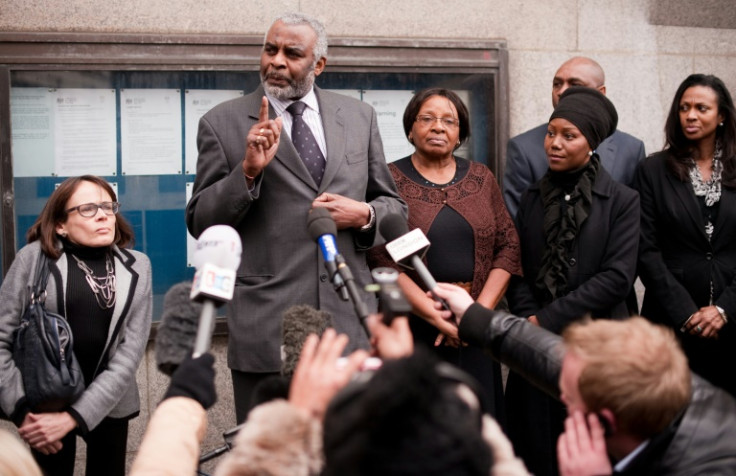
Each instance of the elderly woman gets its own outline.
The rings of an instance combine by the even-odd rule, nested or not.
[[[485,165],[458,157],[453,154],[468,138],[470,125],[468,109],[454,92],[440,87],[418,91],[407,105],[403,118],[405,134],[416,150],[412,155],[391,163],[389,167],[401,196],[409,206],[408,224],[410,229],[419,228],[425,233],[431,244],[426,256],[427,268],[438,281],[455,282],[465,287],[478,302],[491,309],[502,299],[511,275],[521,273],[518,238],[505,206],[495,177]],[[413,308],[411,327],[416,341],[433,348],[446,360],[467,371],[481,382],[496,417],[502,418],[502,383],[499,365],[478,350],[463,346],[459,343],[456,327],[443,319],[423,290],[421,281],[412,271],[400,275],[399,282]],[[371,266],[391,266],[390,258],[380,250],[373,250]],[[439,346],[443,340],[450,345]]]
[[[685,79],[677,90],[665,125],[666,145],[664,150],[649,157],[639,168],[635,180],[641,199],[641,234],[639,264],[641,278],[646,288],[641,314],[656,322],[670,326],[678,333],[692,370],[736,396],[736,378],[733,373],[733,363],[736,358],[736,333],[732,319],[736,319],[736,113],[730,94],[721,80],[711,75],[694,74]]]
[[[19,434],[32,448],[34,456],[46,475],[73,475],[77,435],[83,436],[87,444],[86,474],[124,475],[128,421],[139,413],[139,399],[135,376],[149,336],[152,308],[151,271],[149,259],[141,253],[123,248],[133,240],[132,230],[125,220],[117,214],[119,207],[114,191],[106,181],[93,175],[67,179],[53,192],[40,215],[27,234],[28,244],[19,251],[0,289],[0,406],[18,427]],[[50,274],[47,289],[46,308],[67,318],[74,337],[74,352],[80,364],[86,389],[75,402],[59,412],[38,412],[27,406],[22,378],[12,359],[12,336],[29,301],[29,290],[34,283],[36,264],[43,254],[47,257]]]
[[[524,279],[513,278],[507,294],[510,311],[558,334],[570,323],[589,315],[595,318],[621,318],[629,316],[625,300],[635,278],[639,225],[639,201],[636,192],[614,181],[601,165],[595,150],[602,141],[616,130],[617,114],[612,103],[599,91],[583,87],[570,87],[562,96],[549,121],[545,144],[549,168],[541,180],[530,187],[521,202],[516,221],[520,239]],[[512,372],[509,376],[506,395],[508,431],[517,452],[534,474],[557,474],[556,441],[563,428],[566,411],[561,403],[548,397]]]

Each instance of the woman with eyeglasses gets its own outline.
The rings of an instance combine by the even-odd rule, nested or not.
[[[410,229],[421,228],[431,243],[426,255],[426,265],[436,281],[459,283],[480,303],[492,310],[502,298],[512,274],[521,274],[519,243],[513,223],[505,207],[500,189],[493,174],[485,165],[458,157],[453,153],[468,139],[470,130],[468,109],[456,93],[442,88],[430,88],[416,93],[405,109],[403,123],[406,136],[416,149],[412,155],[389,164],[399,192],[409,207],[408,225]],[[467,371],[481,383],[496,417],[503,420],[503,395],[500,365],[478,350],[464,346],[459,340],[456,326],[442,318],[422,288],[422,282],[413,271],[402,270],[399,282],[413,308],[410,324],[416,342],[434,348],[441,357]],[[371,253],[371,266],[394,266],[386,252],[375,248]]]
[[[34,456],[46,475],[73,475],[77,435],[81,436],[87,443],[86,474],[124,475],[128,421],[139,414],[139,401],[136,372],[144,352],[150,329],[152,308],[151,268],[149,260],[143,253],[124,248],[133,242],[132,228],[118,212],[119,206],[114,191],[106,181],[98,177],[86,175],[67,179],[54,191],[34,224],[27,233],[27,245],[19,251],[0,288],[0,402],[4,413],[17,425],[19,434],[31,447]],[[38,413],[27,406],[22,378],[12,359],[13,333],[29,300],[29,290],[34,283],[36,264],[42,253],[46,255],[50,272],[45,303],[48,310],[66,317],[72,330],[75,355],[80,364],[86,388],[79,399],[60,412]]]

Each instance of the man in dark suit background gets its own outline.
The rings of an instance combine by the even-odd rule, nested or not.
[[[504,201],[512,217],[516,215],[522,196],[529,186],[541,179],[548,169],[547,157],[544,148],[544,139],[549,124],[545,123],[512,138],[508,142],[503,184]],[[636,166],[645,156],[645,150],[642,141],[628,134],[617,130],[614,134],[601,143],[597,150],[603,166],[615,180],[628,186],[632,183]],[[605,95],[606,91],[604,72],[600,65],[592,59],[584,57],[574,57],[561,65],[556,73],[553,81],[552,96],[553,107],[556,107],[560,96],[569,86],[583,86],[597,89]]]
[[[326,63],[327,39],[321,23],[302,14],[286,14],[274,21],[265,37],[260,64],[261,86],[251,94],[216,106],[201,118],[197,140],[199,155],[192,198],[187,207],[187,225],[194,237],[214,224],[226,224],[236,228],[243,242],[243,258],[238,271],[234,297],[227,309],[229,334],[228,363],[232,373],[237,421],[242,422],[250,409],[252,389],[265,377],[276,374],[280,368],[281,323],[283,311],[293,304],[307,304],[331,313],[335,329],[350,336],[348,351],[368,346],[368,340],[350,302],[342,300],[331,284],[315,241],[309,237],[306,224],[311,207],[326,207],[338,226],[337,246],[360,288],[371,281],[364,250],[383,241],[377,231],[379,221],[389,213],[407,214],[406,205],[399,196],[385,162],[374,109],[362,102],[314,87],[314,78],[323,72]],[[298,135],[309,134],[309,147],[298,153],[291,136],[296,115]],[[289,106],[298,100],[306,105],[302,114]],[[364,296],[371,312],[376,309],[375,299]]]

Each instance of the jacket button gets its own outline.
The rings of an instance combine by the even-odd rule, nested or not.
[[[568,262],[569,266],[575,266],[576,264],[576,259],[574,258],[570,258]]]
[[[710,252],[707,252],[706,254],[706,258],[708,261],[712,260],[713,256],[714,255]]]
[[[319,278],[321,282],[326,282],[328,278],[327,274],[321,273],[323,274],[320,274]]]

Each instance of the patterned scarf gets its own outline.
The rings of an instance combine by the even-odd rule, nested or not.
[[[593,154],[588,164],[579,171],[562,173],[548,171],[540,182],[540,190],[544,213],[543,230],[546,242],[540,269],[534,285],[544,296],[544,305],[567,294],[568,253],[572,250],[577,234],[590,213],[592,202],[592,191],[600,165],[598,154]]]

